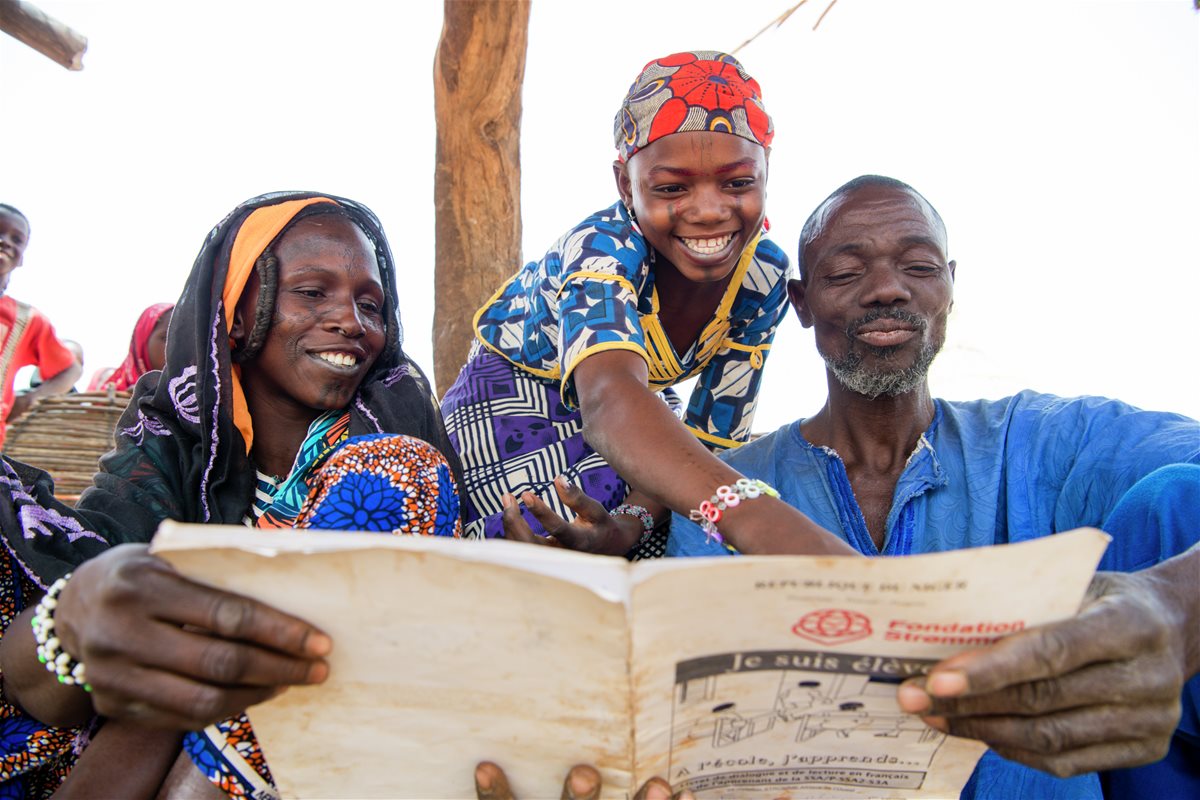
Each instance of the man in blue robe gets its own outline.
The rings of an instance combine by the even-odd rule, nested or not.
[[[905,555],[1021,541],[1084,526],[1100,527],[1114,537],[1099,569],[1121,574],[1099,574],[1079,616],[943,662],[924,680],[901,687],[900,704],[940,729],[985,741],[991,746],[962,795],[970,800],[1027,797],[1062,799],[1200,797],[1200,678],[1182,683],[1200,668],[1200,423],[1180,415],[1148,412],[1102,397],[1064,398],[1027,391],[1000,401],[948,402],[931,396],[926,371],[943,344],[956,264],[947,258],[947,233],[938,212],[914,189],[889,177],[863,176],[838,189],[812,215],[801,232],[799,279],[789,282],[790,299],[803,325],[811,329],[827,366],[829,398],[820,411],[722,456],[737,471],[775,486],[782,498],[866,555]],[[694,523],[676,514],[667,555],[729,555]]]

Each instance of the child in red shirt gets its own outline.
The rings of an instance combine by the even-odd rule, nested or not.
[[[19,210],[6,204],[0,204],[0,448],[4,442],[7,419],[19,417],[39,398],[69,391],[83,371],[71,352],[59,341],[49,320],[34,308],[5,294],[12,271],[21,265],[29,237],[29,222]],[[14,397],[14,379],[18,370],[25,365],[35,365],[43,376],[49,376],[42,384],[18,398]]]

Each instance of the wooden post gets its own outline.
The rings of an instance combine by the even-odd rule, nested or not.
[[[35,50],[70,70],[78,71],[83,68],[82,59],[87,47],[87,39],[67,26],[50,17],[33,5],[23,0],[0,0],[0,29]]]
[[[466,358],[473,336],[472,315],[519,266],[521,233],[519,145],[522,89],[528,32],[530,0],[444,0],[444,24],[435,59],[434,77],[437,132],[435,191],[436,230],[434,343],[434,375],[439,396],[449,388]]]

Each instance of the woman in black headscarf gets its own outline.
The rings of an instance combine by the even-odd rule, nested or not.
[[[19,614],[0,642],[0,663],[6,682],[0,717],[0,738],[15,764],[21,754],[19,731],[6,743],[5,721],[36,718],[58,725],[82,724],[95,713],[179,731],[210,723],[273,695],[282,686],[323,681],[328,639],[307,624],[259,604],[187,582],[140,547],[113,548],[114,544],[148,542],[161,520],[458,535],[457,464],[424,376],[403,352],[393,259],[376,217],[350,200],[306,193],[279,193],[258,197],[238,207],[209,234],[173,313],[164,370],[143,376],[117,429],[117,445],[73,511],[52,500],[45,476],[12,461],[0,463],[0,515],[9,580],[0,564],[0,604],[6,621]],[[208,777],[229,792],[270,794],[269,776],[243,716],[187,736],[184,747]],[[61,687],[29,656],[33,646],[28,618],[39,594],[74,570],[74,576],[56,592],[55,635],[70,669],[85,662],[88,691]],[[95,742],[139,735],[112,723],[99,729]]]

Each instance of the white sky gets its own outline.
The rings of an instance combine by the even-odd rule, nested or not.
[[[776,127],[768,207],[774,238],[791,254],[807,213],[832,189],[860,173],[882,173],[910,182],[938,207],[947,223],[958,276],[949,340],[931,378],[936,395],[952,398],[1000,397],[1026,387],[1063,394],[1100,394],[1200,418],[1196,320],[1200,283],[1200,17],[1190,0],[1030,1],[840,0],[815,32],[810,29],[828,0],[814,0],[737,55],[760,82]],[[90,38],[83,72],[72,74],[7,36],[0,36],[1,201],[21,207],[32,221],[32,244],[8,291],[47,312],[63,337],[78,339],[86,349],[85,374],[121,361],[137,313],[151,302],[175,299],[206,232],[239,201],[268,190],[311,189],[353,197],[379,213],[399,262],[408,350],[424,367],[432,368],[434,121],[432,67],[443,11],[438,0],[217,0],[188,4],[141,0],[36,0],[37,6]],[[613,203],[611,119],[628,85],[648,59],[684,49],[734,49],[795,0],[586,2],[534,0],[529,33],[522,140],[524,256],[532,259],[586,214]],[[825,396],[824,371],[807,332],[790,316],[769,359],[757,429],[764,431],[817,410]]]

